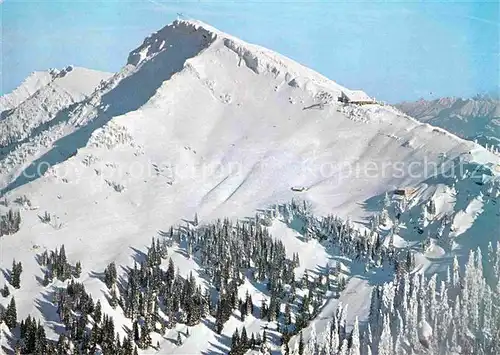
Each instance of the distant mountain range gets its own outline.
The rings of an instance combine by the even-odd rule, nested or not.
[[[483,146],[494,146],[500,149],[500,100],[489,95],[478,95],[467,99],[451,97],[447,97],[434,100],[421,100],[413,102],[404,102],[396,106],[405,113],[419,120],[445,129],[463,138],[476,141]]]

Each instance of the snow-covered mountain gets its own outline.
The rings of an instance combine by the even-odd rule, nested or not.
[[[416,118],[421,121],[443,128],[466,139],[475,140],[480,144],[484,146],[494,147],[500,150],[500,101],[492,97],[484,95],[479,95],[473,98],[464,99],[455,97],[432,100],[421,100],[413,102],[404,102],[396,106],[404,112],[411,116]]]
[[[31,75],[13,92],[2,97],[0,102],[1,116],[0,125],[2,134],[0,138],[0,147],[6,147],[11,144],[18,143],[30,136],[35,129],[42,130],[47,129],[40,126],[48,124],[54,125],[65,119],[62,111],[78,103],[90,95],[101,81],[107,79],[110,74],[77,67],[69,66],[61,71],[53,69],[47,72],[36,72]]]
[[[0,130],[0,157],[4,161],[0,164],[3,168],[1,182],[5,176],[10,176],[7,165],[12,165],[11,160],[18,161],[22,164],[25,160],[24,156],[37,150],[40,144],[47,146],[58,136],[57,131],[61,131],[66,126],[69,119],[69,112],[80,102],[91,95],[99,83],[109,78],[111,74],[78,67],[69,66],[61,70],[52,69],[46,72],[36,72],[31,75],[16,89],[11,93],[0,98],[1,109]],[[33,139],[37,142],[32,144]]]
[[[219,233],[229,237],[220,223],[203,230],[201,225],[223,218],[242,221],[257,214],[266,220],[264,229],[281,242],[297,276],[306,279],[297,292],[302,302],[307,291],[307,274],[318,276],[335,264],[337,282],[346,277],[346,287],[315,294],[315,318],[304,326],[304,338],[314,338],[315,331],[322,332],[340,303],[351,304],[349,316],[344,315],[345,326],[351,328],[356,318],[367,320],[372,288],[394,274],[393,249],[414,250],[420,271],[444,271],[454,255],[464,259],[469,251],[498,238],[498,157],[479,145],[431,125],[417,121],[390,106],[370,102],[362,92],[350,90],[297,63],[267,49],[247,43],[197,21],[177,21],[153,34],[129,55],[126,65],[112,76],[76,67],[41,86],[27,98],[20,94],[14,106],[2,113],[0,168],[1,213],[21,209],[21,224],[15,214],[5,217],[5,234],[1,238],[3,281],[11,280],[12,259],[22,263],[21,288],[7,287],[16,300],[18,320],[32,315],[45,321],[47,335],[55,340],[64,328],[55,292],[65,283],[48,279],[49,263],[43,253],[65,246],[65,258],[73,265],[81,261],[81,273],[77,278],[93,298],[101,301],[102,311],[114,318],[114,329],[123,336],[129,328],[150,326],[150,316],[132,320],[123,299],[127,298],[125,276],[130,266],[152,258],[154,248],[146,250],[153,237],[168,240],[168,251],[162,251],[162,266],[168,267],[167,255],[185,279],[192,273],[195,281],[211,291],[216,305],[232,290],[214,286],[210,265],[220,265],[209,257],[223,248],[231,257],[227,263],[243,257],[237,294],[244,299],[247,291],[256,306],[276,302],[269,279],[277,276],[264,266],[281,247],[279,243],[258,257],[266,238],[252,227],[234,227],[234,235],[259,238],[258,247],[253,241],[210,244],[204,239]],[[257,310],[245,318],[235,309],[220,332],[216,332],[219,317],[215,307],[203,321],[188,326],[180,311],[178,323],[172,325],[164,305],[160,306],[170,324],[163,334],[152,332],[152,343],[160,353],[177,354],[228,353],[233,332],[243,327],[256,334],[267,328],[269,351],[281,353],[276,321],[261,319]],[[102,274],[112,261],[116,264],[121,281],[107,290]],[[364,265],[352,254],[358,238],[366,238],[358,246],[375,244],[376,253],[363,252]],[[112,292],[119,292],[120,305],[111,306]],[[12,351],[15,335],[5,332],[10,340],[4,350]],[[288,204],[292,198],[304,200],[304,208]],[[177,233],[170,238],[169,226],[182,224]],[[288,343],[294,349],[300,341],[297,334]],[[322,217],[333,214],[342,218],[323,221]],[[13,298],[0,299],[4,307]]]
[[[46,85],[53,80],[55,72],[51,70],[46,71],[39,71],[31,73],[23,82],[21,85],[12,92],[7,94],[0,97],[0,112],[2,112],[16,107],[25,100],[42,87]]]

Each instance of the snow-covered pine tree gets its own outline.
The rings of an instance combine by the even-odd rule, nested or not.
[[[351,342],[350,355],[361,355],[361,348],[360,339],[359,324],[358,317],[355,318],[355,319],[351,337]]]
[[[14,329],[17,325],[17,312],[15,299],[16,298],[12,297],[8,306],[7,307],[4,315],[4,319],[5,323],[10,330]]]

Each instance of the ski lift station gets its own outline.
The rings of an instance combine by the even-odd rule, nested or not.
[[[405,197],[406,198],[410,198],[416,191],[414,188],[406,187],[402,188],[399,188],[394,190],[393,194],[395,195],[393,196],[400,196],[401,198]]]
[[[347,104],[354,104],[358,105],[373,104],[377,103],[376,100],[367,95],[366,93],[360,90],[353,90],[351,91],[341,91],[341,93],[339,97],[338,96],[338,101]]]

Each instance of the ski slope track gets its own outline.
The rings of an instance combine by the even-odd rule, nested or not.
[[[342,94],[356,93],[285,57],[264,48],[244,42],[200,22],[179,20],[151,35],[130,54],[124,67],[114,75],[76,68],[59,75],[35,74],[19,89],[1,98],[0,143],[0,192],[12,208],[17,197],[28,196],[32,207],[22,207],[22,224],[18,233],[0,237],[2,271],[10,269],[13,258],[23,263],[22,288],[11,292],[16,298],[19,320],[30,314],[45,321],[55,331],[47,334],[55,338],[58,321],[54,306],[47,301],[48,290],[38,282],[44,276],[35,255],[65,245],[69,261],[82,261],[82,281],[93,297],[102,299],[103,311],[115,317],[116,329],[131,325],[121,311],[112,309],[106,301],[106,287],[97,275],[110,263],[132,266],[137,249],[143,251],[157,233],[198,214],[202,222],[227,217],[238,219],[255,215],[255,211],[296,198],[309,200],[318,216],[333,214],[349,219],[362,229],[379,209],[384,193],[409,186],[416,190],[410,202],[412,217],[406,220],[397,241],[404,248],[420,242],[423,237],[414,232],[414,225],[422,206],[433,200],[438,211],[429,220],[429,231],[434,232],[444,214],[452,218],[454,244],[448,248],[434,248],[419,256],[424,269],[440,270],[450,262],[452,254],[466,255],[468,250],[499,238],[499,206],[487,185],[477,183],[471,175],[483,166],[489,173],[483,176],[496,180],[499,158],[479,145],[412,118],[393,107],[376,103],[363,105],[343,104],[336,99]],[[224,353],[228,348],[233,330],[244,325],[233,316],[219,337],[203,322],[191,329],[191,335],[179,348],[170,340],[160,339],[161,353],[176,354]],[[294,230],[276,220],[270,229],[283,241],[290,255],[298,251],[303,266],[314,270],[325,265],[333,256],[317,241],[303,242]],[[353,304],[349,322],[356,316],[366,319],[372,282],[353,277],[341,298],[328,302],[314,326],[322,328],[339,302]],[[467,171],[457,178],[424,175],[423,162],[458,170],[457,162],[467,157]],[[191,271],[199,278],[197,262],[172,249],[170,255],[184,277]],[[248,331],[260,331],[266,322],[248,316],[245,321]],[[414,164],[413,174],[397,174],[393,163]],[[266,295],[249,282],[247,287],[256,302]],[[372,164],[387,167],[383,173],[371,174],[363,169]],[[40,216],[48,211],[57,225],[42,223]],[[292,191],[291,187],[305,187],[303,192]],[[274,344],[272,353],[279,353],[279,344]],[[174,331],[166,336],[175,339]],[[0,205],[0,213],[8,208]]]

